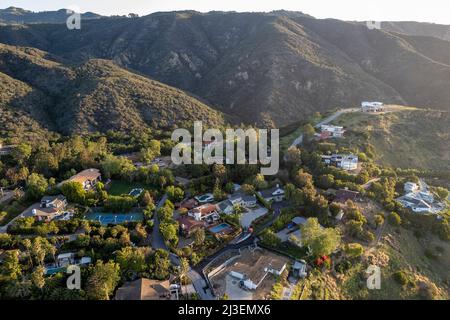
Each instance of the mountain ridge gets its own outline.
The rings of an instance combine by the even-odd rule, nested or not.
[[[0,98],[0,110],[4,115],[0,122],[6,128],[16,114],[25,119],[25,123],[32,123],[38,132],[52,131],[68,135],[76,133],[81,134],[92,132],[106,132],[107,130],[130,131],[142,130],[148,128],[168,128],[187,125],[195,120],[203,120],[207,125],[222,126],[225,120],[223,115],[180,90],[120,68],[111,61],[96,59],[91,59],[79,65],[67,65],[59,61],[49,60],[52,56],[45,52],[32,48],[23,48],[4,45],[0,45],[0,73],[2,88]],[[22,130],[20,123],[12,122]]]
[[[283,126],[304,119],[316,111],[323,112],[340,106],[354,106],[365,100],[380,100],[385,102],[444,109],[450,107],[450,91],[445,79],[450,77],[448,42],[435,37],[408,35],[386,30],[369,30],[365,25],[332,19],[317,19],[299,12],[279,11],[268,13],[255,13],[178,11],[152,14],[138,18],[111,17],[83,21],[81,30],[71,31],[63,26],[44,24],[0,27],[0,42],[12,45],[36,47],[76,64],[92,59],[109,59],[122,67],[188,92],[222,112],[236,116],[244,123],[271,126]]]

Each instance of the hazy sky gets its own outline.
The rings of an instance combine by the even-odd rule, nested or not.
[[[213,10],[230,11],[268,11],[280,9],[302,11],[318,18],[335,18],[345,20],[372,20],[379,21],[406,20],[423,21],[450,24],[450,0],[444,0],[314,0],[189,0],[67,0],[54,1],[50,0],[0,0],[0,8],[14,6],[36,11],[52,10],[76,6],[83,12],[91,11],[105,15],[136,13],[143,15],[158,11],[166,11],[190,9],[205,12]]]

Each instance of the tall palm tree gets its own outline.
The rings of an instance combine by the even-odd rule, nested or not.
[[[183,280],[189,271],[190,265],[189,267],[189,262],[186,258],[182,257],[181,259],[180,257],[179,275],[180,275],[181,294],[183,294]]]

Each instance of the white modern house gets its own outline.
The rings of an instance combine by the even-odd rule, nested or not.
[[[336,154],[332,154],[334,155],[324,155],[322,156],[322,160],[325,164],[334,166],[348,171],[355,170],[359,167],[358,166],[359,161],[358,156],[350,154],[351,155]]]
[[[213,204],[205,204],[203,205],[195,208],[188,212],[188,215],[193,218],[197,221],[211,220],[215,221],[219,219],[220,217],[218,211],[217,206]]]
[[[384,111],[384,104],[381,102],[362,102],[361,104],[361,108],[362,112],[380,112]]]
[[[433,195],[427,188],[426,184],[422,183],[420,187],[417,183],[408,182],[404,184],[405,195],[402,196],[396,199],[402,206],[411,210],[415,213],[430,213],[437,214],[445,208],[445,205],[436,201],[435,200]]]
[[[324,124],[326,125],[321,125],[320,130],[321,128],[321,132],[328,136],[332,138],[338,138],[343,137],[343,136],[345,132],[344,128],[341,126],[328,125]]]
[[[265,258],[261,259],[258,259],[253,266],[253,270],[247,267],[245,269],[249,272],[244,272],[244,268],[238,264],[235,265],[236,269],[230,272],[230,276],[239,280],[240,280],[242,286],[249,290],[256,290],[263,281],[267,276],[268,274],[272,274],[276,276],[280,276],[284,271],[287,267],[287,263],[283,261],[275,261]],[[265,267],[262,265],[266,264]]]

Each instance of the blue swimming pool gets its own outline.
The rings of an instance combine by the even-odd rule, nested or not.
[[[46,268],[45,273],[47,275],[53,275],[61,272],[65,272],[66,271],[66,267],[55,267],[53,268]]]
[[[222,223],[209,229],[212,233],[220,233],[226,230],[231,229],[231,227],[230,225],[226,223]]]
[[[111,213],[107,213],[93,212],[91,213],[86,215],[86,219],[88,220],[97,221],[104,225],[111,224],[119,224],[127,222],[138,222],[143,221],[143,214],[141,213],[129,213],[125,214]]]

